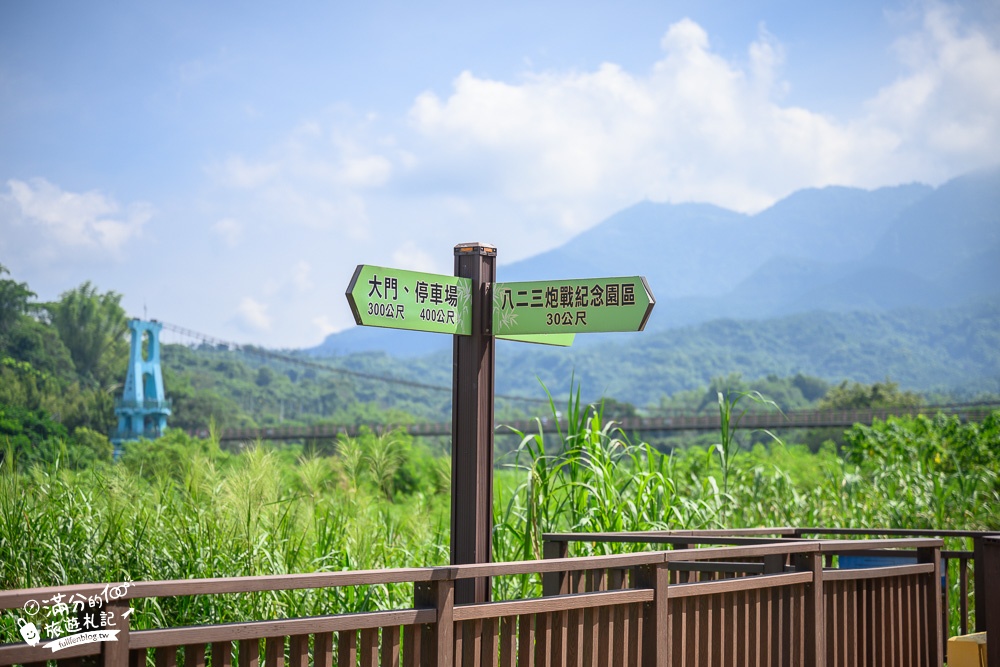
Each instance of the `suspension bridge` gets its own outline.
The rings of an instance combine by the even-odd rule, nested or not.
[[[940,413],[957,415],[962,421],[981,421],[999,407],[983,405],[946,405],[925,407],[857,410],[810,410],[745,414],[735,427],[753,430],[771,430],[811,428],[847,428],[855,424],[868,424],[894,416],[936,415]],[[265,440],[273,441],[335,438],[342,435],[355,436],[364,428],[377,432],[399,429],[413,436],[450,436],[451,422],[409,424],[367,424],[363,426],[342,426],[330,425],[224,429],[216,434],[220,442],[235,442]],[[655,432],[664,433],[687,431],[718,431],[721,427],[720,415],[701,415],[680,414],[667,417],[639,417],[614,420],[614,427],[625,433]],[[569,425],[564,419],[557,423],[550,419],[516,420],[495,424],[496,433],[512,432],[531,433],[540,430],[549,433],[567,430]],[[207,429],[191,433],[200,437],[208,437],[209,433]]]
[[[829,428],[848,428],[856,424],[868,424],[894,416],[934,415],[938,414],[955,415],[962,421],[982,421],[1000,406],[994,403],[962,403],[955,404],[869,409],[834,410],[800,410],[783,412],[776,410],[745,412],[733,426],[750,430],[774,430]],[[375,432],[401,430],[412,436],[443,437],[451,435],[452,422],[401,423],[377,423],[344,425],[326,424],[307,426],[272,426],[253,428],[227,428],[214,433],[220,442],[233,443],[239,442],[332,439],[342,436],[357,436],[364,427]],[[220,339],[169,323],[161,323],[163,329],[220,349],[243,352],[267,361],[279,362],[371,381],[383,382],[411,388],[450,392],[452,388],[401,378],[339,368],[320,361]],[[720,414],[702,414],[678,413],[665,416],[647,417],[628,417],[614,420],[614,427],[627,434],[717,431],[721,428]],[[497,434],[513,433],[564,432],[570,427],[566,420],[556,421],[550,418],[498,421],[493,427]],[[548,406],[548,399],[497,394],[497,398]],[[209,428],[190,430],[191,436],[210,437]]]

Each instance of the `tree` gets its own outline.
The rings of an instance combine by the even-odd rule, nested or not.
[[[0,345],[4,342],[6,336],[15,323],[29,310],[29,300],[37,295],[28,288],[27,283],[20,283],[13,280],[0,278]],[[0,263],[0,277],[10,272]]]
[[[792,380],[792,384],[799,389],[805,400],[811,403],[825,396],[830,387],[829,383],[820,378],[797,373]]]
[[[714,409],[718,406],[718,402],[720,394],[728,395],[731,393],[735,395],[750,390],[747,384],[743,379],[741,373],[731,373],[726,377],[719,376],[712,379],[701,400],[696,411],[700,413],[710,408]]]
[[[5,354],[18,361],[27,363],[39,373],[57,379],[62,383],[67,383],[77,381],[73,362],[69,352],[66,348],[55,329],[40,322],[31,317],[23,317],[9,330],[6,340]]]
[[[923,402],[921,396],[913,392],[907,391],[900,391],[898,384],[887,379],[883,382],[878,382],[871,385],[866,385],[856,382],[843,381],[840,385],[831,388],[818,404],[818,409],[867,409],[897,407],[919,407]]]
[[[129,344],[125,337],[128,330],[127,319],[124,309],[120,305],[121,295],[111,291],[102,294],[88,281],[77,288],[63,293],[58,302],[47,304],[46,308],[50,322],[56,329],[69,352],[81,381],[107,389],[123,379]]]
[[[619,401],[613,398],[603,398],[600,403],[599,407],[599,411],[602,417],[605,421],[622,419],[636,417],[638,414],[636,407],[631,403]]]
[[[34,411],[13,405],[0,404],[0,446],[11,449],[18,468],[24,468],[35,463],[52,463],[64,453],[68,436],[66,427],[54,420],[44,411]]]

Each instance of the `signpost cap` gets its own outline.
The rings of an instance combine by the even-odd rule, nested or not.
[[[488,255],[496,255],[496,246],[488,243],[478,242],[472,242],[470,243],[465,243],[457,244],[454,248],[455,255],[473,254]]]

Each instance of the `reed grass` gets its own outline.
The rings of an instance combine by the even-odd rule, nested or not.
[[[414,450],[395,433],[341,440],[333,458],[253,444],[237,455],[220,451],[216,440],[197,441],[173,433],[159,442],[134,444],[119,463],[77,471],[61,468],[58,462],[14,471],[9,455],[0,467],[0,590],[100,581],[176,579],[437,565],[448,563],[448,458],[425,462],[424,479],[401,492],[392,483],[413,460]],[[825,448],[819,454],[773,439],[769,447],[750,447],[737,425],[744,409],[767,401],[761,396],[720,396],[724,427],[716,446],[663,452],[641,442],[632,443],[598,405],[583,405],[578,385],[562,411],[550,396],[551,421],[538,419],[535,433],[519,433],[518,449],[498,464],[495,478],[493,560],[539,559],[544,532],[609,531],[796,525],[1000,530],[1000,412],[978,425],[943,416],[896,419],[848,430],[843,449]],[[392,585],[145,601],[138,605],[134,628],[193,624],[410,606],[412,586]],[[537,577],[495,577],[495,599],[541,593]],[[571,554],[644,549],[644,545],[573,545]],[[12,614],[0,614],[0,642],[18,640]],[[564,429],[557,418],[564,410],[568,420]]]

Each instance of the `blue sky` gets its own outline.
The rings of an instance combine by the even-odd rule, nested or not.
[[[230,340],[285,347],[311,346],[352,322],[343,293],[356,263],[449,273],[454,243],[483,240],[497,244],[502,265],[548,249],[636,201],[704,201],[752,213],[803,187],[837,184],[870,188],[918,180],[935,185],[968,170],[997,163],[1000,147],[1000,2],[980,0],[961,2],[749,2],[503,3],[299,3],[293,8],[267,3],[90,3],[8,0],[0,4],[0,262],[47,300],[87,280],[123,294],[126,309]]]

